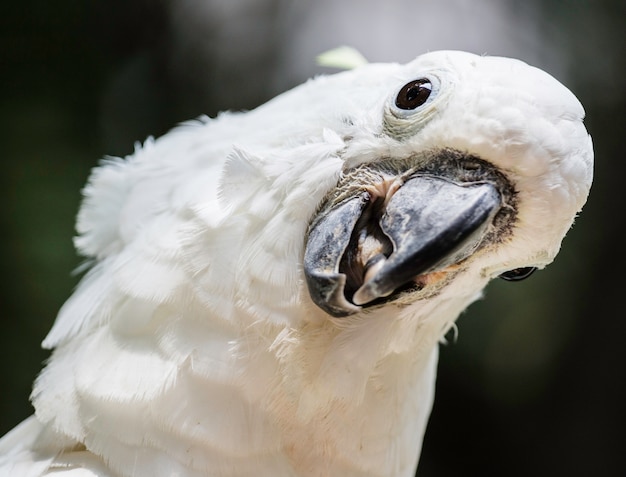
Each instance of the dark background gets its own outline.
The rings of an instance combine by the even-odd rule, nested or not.
[[[134,141],[162,134],[182,120],[227,109],[249,109],[322,69],[315,65],[314,55],[342,44],[354,45],[372,61],[406,61],[430,49],[458,49],[520,58],[545,69],[567,84],[583,102],[596,151],[596,176],[590,199],[555,263],[521,284],[494,282],[486,291],[486,299],[472,306],[459,320],[459,340],[442,348],[437,397],[426,438],[418,476],[477,475],[534,476],[599,476],[626,475],[624,444],[626,388],[624,243],[625,137],[626,2],[622,0],[572,1],[446,1],[424,0],[287,2],[275,0],[63,1],[28,0],[0,5],[0,261],[2,268],[0,300],[0,435],[32,413],[28,400],[31,384],[48,353],[38,347],[77,280],[70,272],[81,263],[72,248],[73,223],[83,183],[100,156],[132,154]]]

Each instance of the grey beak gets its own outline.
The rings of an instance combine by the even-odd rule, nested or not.
[[[493,185],[485,182],[468,186],[461,186],[443,179],[425,176],[411,179],[394,194],[380,221],[381,230],[392,240],[393,252],[371,280],[364,283],[355,293],[351,301],[358,305],[363,305],[381,297],[387,296],[395,290],[419,275],[447,267],[462,260],[475,251],[501,202],[499,194]]]
[[[360,307],[354,305],[348,301],[344,294],[346,283],[346,275],[339,272],[339,263],[349,244],[357,222],[369,203],[369,194],[365,192],[359,195],[343,202],[323,216],[310,230],[305,251],[304,262],[305,275],[310,295],[313,300],[318,306],[331,315],[337,317],[346,316],[360,311]]]
[[[502,202],[500,194],[494,185],[488,182],[461,184],[430,175],[418,175],[411,178],[397,190],[379,215],[371,212],[372,204],[368,193],[364,192],[343,202],[326,212],[310,229],[305,251],[304,266],[309,292],[313,301],[330,315],[338,317],[350,315],[410,284],[420,275],[445,268],[465,259],[478,248]],[[360,237],[373,227],[365,221],[375,221],[380,235],[391,243],[378,258],[375,272],[358,277],[356,284],[347,284],[346,258],[352,255]]]

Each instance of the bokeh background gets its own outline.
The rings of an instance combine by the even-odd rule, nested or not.
[[[0,263],[3,271],[0,292],[0,435],[32,413],[28,400],[31,384],[47,355],[39,345],[78,278],[70,274],[80,261],[72,249],[73,222],[86,176],[101,156],[131,154],[135,141],[162,134],[182,120],[227,109],[249,109],[314,74],[326,72],[313,61],[320,52],[345,44],[358,48],[370,61],[406,61],[427,50],[450,49],[517,57],[548,71],[573,89],[587,109],[587,126],[594,139],[597,163],[595,183],[588,203],[554,265],[519,284],[495,282],[487,289],[486,299],[472,306],[458,321],[459,337],[442,349],[436,402],[426,438],[418,476],[479,475],[531,476],[626,476],[626,355],[624,341],[626,334],[625,226],[626,46],[626,3],[622,0],[490,0],[319,0],[132,0],[66,1],[24,0],[0,5]]]

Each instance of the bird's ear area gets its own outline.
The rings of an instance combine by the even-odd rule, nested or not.
[[[260,158],[247,151],[235,146],[228,156],[222,171],[218,187],[218,196],[222,205],[230,208],[239,209],[249,202],[260,189],[268,185],[269,180],[262,169],[262,162]]]

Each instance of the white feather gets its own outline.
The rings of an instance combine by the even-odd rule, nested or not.
[[[433,396],[438,343],[462,310],[477,298],[490,278],[521,265],[544,266],[553,259],[568,228],[585,201],[591,182],[593,151],[584,127],[582,107],[570,92],[547,74],[514,60],[476,56],[459,52],[434,52],[406,64],[370,64],[332,76],[316,78],[247,113],[221,115],[184,124],[158,140],[149,140],[127,159],[107,159],[92,173],[78,218],[76,247],[95,263],[61,311],[43,346],[55,348],[31,395],[37,414],[0,441],[0,475],[125,476],[413,476]],[[436,295],[413,302],[407,300],[342,319],[332,319],[314,305],[306,291],[302,267],[305,238],[309,224],[346,169],[377,160],[404,159],[435,148],[455,148],[484,158],[506,174],[518,190],[518,218],[510,238],[468,260],[468,267]],[[393,114],[393,97],[404,83],[427,74],[439,79],[437,94],[424,113],[402,117]]]

